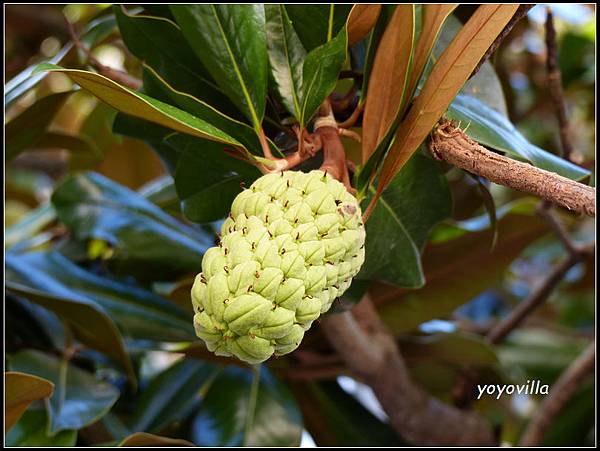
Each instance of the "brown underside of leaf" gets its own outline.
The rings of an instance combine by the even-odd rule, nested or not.
[[[375,25],[381,10],[381,4],[357,4],[352,9],[347,23],[348,41],[348,47],[350,47],[365,37]]]

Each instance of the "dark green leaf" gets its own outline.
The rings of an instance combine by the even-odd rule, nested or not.
[[[510,156],[529,161],[536,166],[575,180],[580,180],[589,176],[589,171],[579,167],[528,142],[525,138],[506,117],[471,96],[463,95],[458,95],[452,103],[447,114],[450,118],[461,122],[461,126],[466,129],[466,134],[483,145],[505,152]]]
[[[318,446],[340,446],[344,447],[363,446],[399,446],[403,443],[390,426],[376,417],[354,398],[343,390],[336,381],[325,381],[321,382],[292,382],[292,389],[295,394],[303,414],[306,427]]]
[[[60,93],[51,94],[37,101],[18,116],[6,124],[5,129],[5,141],[6,161],[10,160],[23,151],[31,148],[37,144],[40,139],[44,136],[48,127],[72,92],[69,91]]]
[[[221,145],[206,140],[194,139],[177,133],[165,141],[179,152],[178,164],[175,173],[175,182],[178,195],[182,202],[183,213],[191,220],[200,223],[208,222],[223,218],[228,214],[232,202],[236,195],[240,193],[244,186],[248,186],[262,174],[258,169],[225,153]]]
[[[97,380],[95,376],[74,366],[66,360],[60,360],[35,350],[23,350],[11,356],[9,362],[11,369],[36,375],[54,383],[55,389],[53,394],[46,403],[47,410],[50,417],[49,435],[53,435],[58,432],[71,429],[79,429],[96,421],[108,412],[119,396],[119,391],[108,383]]]
[[[144,72],[144,88],[149,95],[160,100],[174,105],[196,116],[217,127],[240,142],[249,153],[255,153],[260,152],[260,142],[254,130],[248,125],[231,118],[225,115],[206,103],[188,94],[177,91],[158,76],[151,68],[147,67]]]
[[[5,437],[5,446],[10,447],[47,447],[51,448],[58,447],[74,447],[77,439],[77,430],[65,430],[53,435],[48,434],[48,415],[44,409],[27,411]]]
[[[142,274],[160,273],[163,280],[182,271],[194,271],[200,267],[202,255],[212,244],[213,237],[197,231],[178,221],[138,194],[96,173],[88,172],[70,177],[57,187],[52,197],[52,202],[57,212],[59,219],[71,229],[76,239],[84,241],[92,239],[104,240],[115,251],[110,263],[123,269],[133,269],[142,265]]]
[[[211,385],[220,370],[219,366],[194,359],[188,359],[182,358],[152,380],[142,392],[131,418],[129,430],[134,431],[159,431],[167,426],[172,422],[180,420],[190,414],[192,410],[196,408]]]
[[[312,50],[326,43],[339,33],[341,29],[345,26],[347,18],[353,5],[347,4],[305,4],[303,5],[286,5],[285,8],[300,39],[305,49],[310,52]]]
[[[171,10],[188,42],[217,83],[230,99],[245,115],[251,122],[256,131],[260,130],[265,110],[267,82],[267,48],[265,30],[265,18],[263,4],[240,4],[234,5],[216,4],[171,6]]]
[[[437,243],[433,242],[425,249],[423,256],[423,266],[427,284],[419,290],[395,289],[387,285],[381,285],[373,291],[373,296],[381,302],[380,313],[385,322],[397,333],[415,330],[421,323],[433,319],[445,317],[457,308],[501,280],[506,269],[525,247],[548,231],[546,223],[534,215],[535,203],[530,199],[526,198],[498,210],[498,240],[496,246],[492,252],[489,245],[493,233],[489,228],[489,217],[486,213],[477,221],[482,226],[472,233],[464,233],[460,236]]]
[[[263,367],[259,381],[250,370],[229,365],[218,377],[211,387],[201,405],[199,413],[193,424],[192,439],[197,446],[252,446],[259,447],[276,446],[299,446],[302,432],[302,419],[296,403],[288,390]]]
[[[195,336],[190,316],[185,312],[166,300],[133,284],[128,284],[95,274],[78,266],[58,252],[33,252],[21,255],[7,254],[6,263],[8,280],[42,292],[46,295],[87,303],[92,303],[106,312],[117,324],[124,334],[132,337],[157,341],[180,341],[193,340]]]
[[[142,15],[134,15],[124,10],[123,6],[113,6],[123,40],[128,49],[138,58],[154,69],[165,81],[178,90],[192,95],[197,98],[228,112],[235,110],[227,98],[219,88],[185,39],[178,26],[167,18]],[[152,96],[152,92],[146,91]]]
[[[312,116],[327,97],[334,89],[340,72],[346,59],[347,33],[344,26],[342,29],[335,37],[325,44],[310,51],[305,59],[302,71],[301,108],[301,114],[299,118],[300,124],[305,124]]]
[[[106,313],[91,302],[81,299],[70,299],[65,297],[54,296],[8,280],[5,285],[7,289],[53,312],[67,323],[79,341],[112,357],[121,363],[131,379],[136,380],[130,359],[127,353],[120,333],[113,321]],[[9,272],[16,269],[14,261],[6,261]]]
[[[294,29],[283,5],[271,4],[266,4],[265,8],[268,51],[271,73],[283,104],[289,113],[298,118],[302,117],[301,104],[301,90],[303,79],[302,69],[306,55],[306,51]]]
[[[438,163],[420,154],[415,154],[387,189],[366,225],[367,229],[366,250],[366,261],[358,277],[382,280],[399,286],[418,287],[424,283],[420,260],[420,251],[426,242],[429,232],[433,226],[451,214],[451,203],[450,192],[444,176],[439,167]]]

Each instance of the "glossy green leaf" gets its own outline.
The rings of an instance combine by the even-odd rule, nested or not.
[[[45,402],[50,422],[48,430],[51,436],[63,430],[79,429],[93,423],[107,413],[114,404],[119,396],[119,391],[109,383],[97,380],[94,375],[76,367],[67,361],[33,350],[23,350],[9,357],[9,365],[12,370],[33,374],[51,381],[55,386],[54,394]]]
[[[66,69],[53,65],[43,64],[38,66],[38,70],[43,70],[63,73],[71,78],[73,82],[92,93],[102,101],[117,110],[149,121],[177,131],[195,136],[235,145],[239,144],[236,140],[211,124],[171,105],[159,101],[144,94],[125,87],[99,74],[82,70]]]
[[[251,153],[261,153],[261,146],[257,136],[253,129],[245,123],[240,122],[225,115],[210,105],[188,94],[176,90],[171,86],[149,67],[146,67],[144,71],[144,88],[149,95],[160,100],[178,107],[204,120],[209,123],[214,125],[241,143],[245,149]]]
[[[114,251],[110,261],[113,266],[121,271],[134,270],[143,266],[142,270],[133,273],[159,274],[163,280],[185,271],[196,271],[200,266],[203,253],[212,245],[213,237],[205,233],[199,232],[175,219],[138,194],[96,173],[88,172],[75,175],[65,180],[56,188],[51,200],[60,220],[72,231],[77,240],[84,241],[95,239],[106,241]]]
[[[130,419],[129,426],[130,431],[159,431],[175,421],[181,420],[190,414],[198,405],[211,386],[220,369],[217,365],[193,359],[182,358],[168,368],[153,379],[142,392]]]
[[[52,383],[40,377],[29,374],[18,372],[5,372],[4,376],[5,392],[5,418],[4,423],[5,427],[5,431],[9,431],[27,409],[31,403],[45,398],[51,395],[54,387]]]
[[[326,43],[339,33],[342,28],[345,24],[352,7],[352,4],[307,4],[299,5],[289,4],[284,6],[305,49],[309,52],[318,47]]]
[[[493,232],[489,227],[489,216],[485,213],[477,222],[477,226],[472,233],[464,233],[447,240],[429,244],[423,255],[423,268],[427,283],[423,288],[416,290],[395,289],[387,285],[379,285],[371,294],[381,302],[380,313],[385,322],[397,333],[413,331],[422,323],[429,320],[443,318],[460,306],[501,280],[507,267],[528,245],[548,231],[547,224],[535,215],[535,202],[531,199],[525,198],[498,210],[498,239],[494,250],[489,250]],[[465,226],[475,226],[472,221]]]
[[[124,346],[123,340],[118,329],[112,320],[101,308],[84,299],[72,299],[61,296],[54,296],[18,283],[13,282],[9,278],[6,282],[6,288],[10,291],[53,312],[65,322],[78,340],[84,344],[100,351],[120,362],[125,370],[133,381],[135,380],[132,364]],[[13,271],[20,265],[15,265],[13,261],[7,261],[7,270]]]
[[[236,110],[196,56],[177,25],[168,18],[143,15],[134,15],[127,11],[121,5],[113,7],[123,40],[129,51],[157,72],[166,82],[177,90],[189,94],[218,108],[229,113]],[[144,87],[146,92],[153,97],[153,94]]]
[[[266,4],[265,7],[267,40],[270,69],[283,105],[295,118],[300,118],[302,114],[300,102],[302,83],[303,79],[302,72],[306,52],[288,16],[283,4]]]
[[[400,446],[404,444],[390,426],[376,417],[352,396],[343,390],[336,381],[324,381],[320,382],[292,382],[291,387],[295,395],[302,413],[307,429],[318,446],[339,447],[349,447]]]
[[[168,301],[134,284],[122,282],[96,274],[77,265],[58,252],[33,252],[20,255],[8,254],[6,258],[7,280],[27,287],[31,290],[39,291],[52,298],[56,297],[86,303],[91,303],[105,312],[117,323],[123,334],[131,337],[159,341],[185,341],[195,339],[191,318],[188,314]]]
[[[203,64],[223,91],[251,122],[256,131],[260,130],[265,110],[267,82],[267,48],[265,30],[265,18],[263,4],[239,4],[235,5],[215,4],[173,5],[171,10],[187,41]]]
[[[256,179],[262,175],[257,168],[226,153],[221,145],[206,140],[194,139],[180,134],[167,138],[166,143],[178,150],[179,156],[174,178],[178,195],[182,202],[183,213],[192,221],[202,223],[213,221],[227,216],[233,200],[242,190],[244,186],[249,186]]]
[[[292,396],[285,387],[264,368],[260,373],[260,380],[256,379],[255,373],[244,368],[228,366],[218,377],[211,387],[201,405],[192,427],[192,439],[197,446],[254,446],[259,447],[276,446],[299,446],[302,432],[302,417]]]
[[[119,443],[118,447],[166,447],[189,446],[194,446],[194,444],[186,440],[180,439],[176,439],[143,432],[138,432],[127,437]]]
[[[421,286],[424,282],[420,259],[420,251],[426,242],[429,232],[433,226],[451,214],[451,200],[449,188],[438,163],[427,157],[416,153],[406,166],[390,185],[367,223],[366,260],[358,277],[385,281],[399,286],[412,287]]]
[[[332,39],[323,45],[312,50],[306,56],[302,70],[301,111],[300,117],[298,118],[301,124],[305,124],[317,110],[321,104],[334,89],[340,72],[346,59],[347,35],[346,29],[344,26],[339,33]]]
[[[31,106],[15,118],[6,124],[5,129],[5,144],[6,160],[8,161],[15,157],[21,152],[29,149],[35,146],[46,133],[48,127],[58,112],[73,91],[68,91],[49,95],[38,100]]]
[[[42,409],[27,411],[16,424],[5,436],[5,446],[10,447],[47,447],[51,448],[58,447],[74,447],[77,439],[77,430],[64,430],[53,435],[48,433],[48,415],[46,411]]]
[[[507,118],[482,102],[472,97],[460,94],[452,103],[447,113],[447,117],[461,122],[461,127],[466,129],[466,134],[483,145],[505,152],[510,156],[528,161],[536,166],[574,180],[580,180],[589,176],[589,171],[579,167],[532,144],[523,136]]]

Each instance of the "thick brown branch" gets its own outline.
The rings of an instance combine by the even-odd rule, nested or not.
[[[586,349],[564,372],[553,386],[549,394],[541,404],[527,428],[521,439],[520,446],[538,446],[542,444],[545,434],[548,430],[559,413],[575,393],[580,386],[582,381],[594,371],[595,355],[595,342],[591,342]]]
[[[501,32],[486,52],[477,65],[471,74],[470,78],[471,77],[476,74],[483,64],[491,57],[498,48],[504,39],[510,32],[519,20],[520,20],[526,15],[529,10],[535,6],[535,4],[523,4],[525,5],[520,5],[514,15]]]
[[[495,445],[495,440],[490,427],[484,419],[473,412],[463,411],[443,403],[429,395],[412,381],[402,356],[397,347],[392,334],[388,332],[382,323],[368,295],[354,310],[354,315],[350,312],[328,315],[321,322],[323,330],[332,345],[352,371],[362,377],[375,393],[395,430],[410,443],[423,446],[428,445]]]
[[[559,126],[560,139],[564,158],[570,159],[573,151],[570,133],[569,123],[566,110],[566,105],[562,83],[561,73],[557,61],[557,55],[556,32],[554,27],[553,16],[551,11],[548,7],[547,12],[547,17],[545,25],[547,54],[546,63],[548,75],[548,85],[551,98],[555,108]]]
[[[449,121],[443,119],[432,133],[430,148],[434,156],[470,172],[481,176],[495,183],[520,191],[535,195],[567,209],[573,211],[595,217],[595,188],[591,187],[556,174],[498,154],[483,147],[471,139]]]

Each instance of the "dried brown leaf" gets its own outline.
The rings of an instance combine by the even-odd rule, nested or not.
[[[415,19],[414,5],[410,4],[397,6],[386,28],[377,50],[370,78],[363,119],[362,154],[362,162],[366,161],[376,148],[397,117],[405,101],[404,94],[409,76],[415,32]]]
[[[349,16],[347,24],[348,40],[348,46],[350,47],[365,37],[375,25],[381,10],[381,4],[357,4],[352,9]]]

